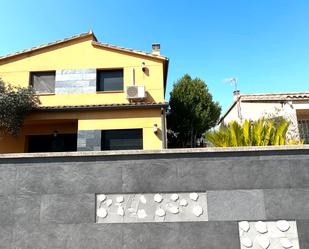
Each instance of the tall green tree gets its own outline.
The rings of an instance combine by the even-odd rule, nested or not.
[[[39,104],[39,100],[35,93],[34,89],[29,86],[28,88],[22,87],[16,87],[6,83],[0,78],[0,135],[10,135],[14,136],[18,135],[18,134],[26,116]]]
[[[214,102],[212,96],[209,92],[208,88],[203,80],[196,78],[192,79],[188,74],[186,74],[174,84],[172,92],[170,94],[170,109],[167,117],[167,121],[169,132],[169,141],[170,147],[195,147],[197,143],[197,139],[202,137],[202,134],[206,131],[215,126],[220,116],[221,108],[217,102]]]

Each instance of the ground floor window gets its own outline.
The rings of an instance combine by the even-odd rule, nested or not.
[[[309,120],[299,120],[298,123],[300,135],[301,139],[303,139],[305,144],[309,144]]]
[[[128,129],[124,130],[106,130],[102,131],[101,144],[101,150],[122,150],[139,149],[143,149],[143,134],[142,129]]]
[[[30,135],[27,137],[28,143],[28,152],[60,152],[73,151],[77,151],[77,134],[62,134],[54,133],[56,134],[46,135]]]

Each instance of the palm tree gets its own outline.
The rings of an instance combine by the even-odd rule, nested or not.
[[[286,140],[286,134],[289,126],[289,122],[283,118],[269,119],[261,118],[260,120],[254,121],[245,120],[243,124],[241,125],[235,121],[230,122],[228,125],[222,125],[218,130],[207,132],[203,135],[213,146],[220,147],[252,146],[284,145],[285,144],[299,144],[303,141],[292,141]]]

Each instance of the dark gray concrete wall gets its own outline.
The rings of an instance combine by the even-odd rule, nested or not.
[[[138,248],[195,249],[205,248],[216,249],[238,249],[239,245],[237,220],[275,220],[280,219],[297,220],[301,249],[306,249],[309,245],[309,156],[306,151],[293,151],[286,154],[281,152],[253,153],[204,153],[164,154],[121,156],[105,156],[38,158],[0,159],[0,248],[40,249],[45,248],[101,248],[134,249]],[[114,224],[95,224],[95,193],[122,193],[143,192],[147,193],[164,192],[189,192],[192,191],[208,191],[208,208],[209,222]]]

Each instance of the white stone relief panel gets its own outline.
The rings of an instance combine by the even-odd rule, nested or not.
[[[124,223],[147,222],[169,222],[192,221],[208,221],[207,204],[207,196],[206,192],[199,192],[195,193],[156,193],[134,194],[96,194],[96,223]]]
[[[299,249],[298,233],[297,230],[296,221],[278,220],[280,221],[263,221],[253,222],[243,221],[239,222],[239,229],[240,243],[241,249],[249,249],[247,248],[256,249]]]

